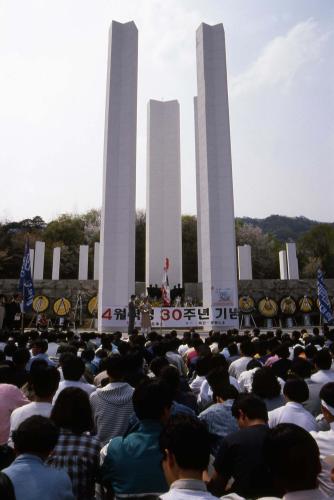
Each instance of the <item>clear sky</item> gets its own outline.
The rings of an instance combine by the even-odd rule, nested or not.
[[[334,2],[330,0],[15,0],[0,0],[0,166],[1,176],[0,219],[19,219],[40,215],[47,221],[63,212],[81,212],[101,206],[102,192],[103,141],[108,37],[108,29],[112,20],[123,22],[134,20],[139,30],[139,69],[137,159],[137,208],[145,208],[146,146],[146,107],[149,99],[179,99],[181,112],[182,212],[196,214],[193,108],[193,97],[196,93],[195,32],[201,21],[212,25],[223,21],[226,38],[235,203],[236,216],[265,217],[273,213],[294,216],[303,215],[313,219],[334,221]]]

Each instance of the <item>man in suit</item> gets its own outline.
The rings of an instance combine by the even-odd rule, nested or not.
[[[131,295],[130,300],[128,306],[128,315],[129,319],[128,328],[128,335],[131,335],[133,332],[135,323],[136,311],[135,300],[136,296],[135,295]]]

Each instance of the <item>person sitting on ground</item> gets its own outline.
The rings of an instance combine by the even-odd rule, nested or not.
[[[271,367],[274,372],[276,376],[286,381],[288,372],[291,367],[292,361],[289,359],[290,355],[289,344],[288,342],[284,342],[276,348],[275,353],[278,357],[278,359],[272,363]]]
[[[199,419],[205,422],[210,435],[211,449],[211,453],[216,456],[221,440],[225,436],[238,430],[238,424],[231,411],[234,400],[238,397],[238,392],[235,387],[229,384],[229,380],[226,371],[218,368],[210,372],[208,376],[208,381],[213,392],[213,399],[214,403],[205,410],[199,414]]]
[[[331,368],[332,362],[332,358],[330,353],[327,349],[323,349],[318,351],[314,357],[314,363],[317,370],[311,377],[312,382],[318,383],[325,384],[329,382],[334,382],[334,372]]]
[[[160,496],[160,500],[181,500],[192,499],[207,500],[216,498],[208,492],[205,484],[202,478],[203,472],[207,469],[210,455],[209,436],[205,425],[194,418],[183,415],[178,415],[170,418],[164,429],[162,430],[159,442],[162,455],[162,466],[166,480],[170,488],[169,492],[165,493]]]
[[[19,388],[26,384],[28,380],[29,374],[28,369],[27,371],[26,366],[29,361],[30,357],[30,353],[28,349],[24,347],[20,347],[13,354],[12,359],[13,363],[12,382],[15,385]]]
[[[238,379],[238,383],[240,388],[240,392],[243,393],[247,392],[251,392],[252,387],[252,383],[255,372],[261,368],[262,368],[262,364],[256,359],[252,359],[247,365],[246,370],[242,372]]]
[[[251,392],[260,398],[264,401],[266,405],[267,411],[271,411],[284,405],[285,401],[284,397],[281,393],[281,385],[272,369],[268,367],[263,367],[256,371],[253,378],[252,387]]]
[[[317,431],[317,423],[313,415],[303,407],[302,403],[309,399],[309,392],[308,387],[305,381],[301,379],[288,379],[284,386],[283,393],[286,400],[286,404],[269,412],[269,427],[272,428],[281,423],[293,423],[300,426],[309,431]]]
[[[264,451],[267,463],[273,475],[274,482],[280,494],[283,495],[283,500],[324,500],[328,497],[318,489],[318,476],[321,470],[321,466],[318,446],[310,434],[304,429],[297,425],[291,423],[289,424],[280,424],[268,432],[264,445]]]
[[[274,496],[275,490],[273,486],[272,477],[264,457],[263,450],[264,441],[269,431],[267,424],[268,416],[265,404],[262,400],[251,394],[238,396],[232,406],[232,414],[238,422],[239,430],[226,436],[222,441],[214,463],[214,471],[208,485],[209,491],[218,496],[222,496],[228,487],[230,491],[247,498],[257,498],[261,496]]]
[[[245,341],[240,344],[240,353],[241,357],[232,362],[229,367],[229,374],[237,379],[238,379],[242,372],[246,370],[249,362],[252,358],[253,354],[253,344],[249,341]]]
[[[162,427],[168,420],[172,401],[170,391],[163,381],[154,379],[142,382],[135,390],[133,397],[133,405],[136,416],[140,422],[135,431],[125,436],[112,439],[107,448],[102,450],[101,454],[106,453],[101,470],[102,481],[109,491],[113,491],[116,497],[138,498],[147,495],[158,495],[167,491],[168,487],[160,466],[162,456],[159,446],[159,438]]]
[[[198,410],[196,396],[190,391],[182,391],[180,381],[180,376],[175,366],[169,364],[169,366],[162,368],[160,372],[160,379],[164,381],[169,388],[170,389],[173,401],[171,410],[171,414],[174,415],[180,413],[185,413],[190,415],[195,416]]]
[[[65,469],[71,478],[74,496],[79,500],[93,500],[95,497],[95,484],[99,467],[99,455],[101,446],[97,438],[91,435],[94,426],[92,413],[87,393],[78,388],[70,387],[62,390],[56,401],[51,413],[51,419],[60,430],[58,441],[47,462],[52,467]]]
[[[97,389],[94,385],[81,381],[85,370],[85,365],[82,359],[72,354],[67,354],[62,363],[62,371],[64,380],[59,383],[58,389],[54,397],[53,403],[55,403],[60,392],[66,388],[70,387],[74,387],[79,388],[83,390],[89,395]]]
[[[177,339],[172,339],[168,341],[164,341],[166,352],[165,356],[169,363],[177,368],[178,371],[180,376],[187,376],[188,371],[184,361],[181,356],[177,351],[179,343]]]
[[[320,398],[319,394],[323,384],[314,382],[311,379],[312,369],[312,365],[308,360],[300,358],[296,358],[292,363],[290,372],[299,378],[304,379],[308,386],[309,392],[309,396],[308,400],[303,403],[304,408],[310,412],[316,418],[321,412],[321,407]]]
[[[48,343],[46,339],[37,338],[31,342],[31,353],[32,355],[27,364],[26,368],[29,372],[30,371],[32,363],[36,360],[42,360],[46,361],[48,365],[52,366],[56,366],[54,362],[50,360],[48,355],[47,354],[48,347]]]
[[[92,393],[90,397],[90,403],[92,408],[95,425],[97,432],[97,436],[102,445],[106,444],[111,439],[115,437],[124,435],[129,425],[130,419],[133,413],[132,395],[134,390],[128,383],[124,382],[124,363],[123,358],[119,355],[112,355],[106,362],[106,369],[109,380],[108,384]]]
[[[195,375],[193,379],[190,384],[190,387],[193,393],[197,396],[199,395],[201,387],[210,369],[210,362],[211,356],[207,355],[208,356],[201,356],[197,358],[196,363],[194,367]]]
[[[321,408],[324,418],[328,423],[331,429],[327,431],[311,432],[312,437],[316,440],[320,453],[322,471],[318,477],[320,489],[329,497],[334,497],[334,484],[330,478],[331,471],[334,466],[327,464],[326,457],[334,454],[334,382],[330,382],[323,386],[320,392]]]
[[[57,428],[48,418],[35,415],[27,419],[19,425],[18,429],[13,432],[13,438],[14,446],[17,457],[11,465],[3,470],[2,472],[7,475],[13,484],[15,492],[16,500],[34,500],[38,499],[49,500],[74,500],[70,478],[64,470],[55,470],[45,465],[45,461],[57,443],[59,433]]]
[[[31,416],[36,415],[40,415],[45,417],[49,417],[52,409],[52,400],[58,388],[60,377],[58,370],[54,367],[50,366],[38,366],[37,368],[32,370],[30,374],[30,380],[35,396],[34,401],[30,403],[15,409],[11,415],[10,422],[10,431],[11,435],[18,427],[22,422]]]
[[[10,431],[10,418],[12,413],[15,409],[27,404],[30,402],[25,396],[20,389],[10,383],[11,381],[11,368],[7,366],[1,366],[0,369],[0,445],[7,445]]]
[[[206,377],[201,386],[200,391],[197,400],[200,408],[204,409],[211,404],[212,400],[212,390]],[[219,354],[217,355],[213,355],[210,359],[209,368],[209,372],[214,369],[222,367],[226,372],[227,376],[229,372],[228,369],[228,364],[224,356]],[[240,389],[238,382],[233,376],[229,375],[229,383],[235,387],[239,393]]]

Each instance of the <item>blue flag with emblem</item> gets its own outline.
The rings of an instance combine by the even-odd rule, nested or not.
[[[25,243],[25,246],[23,259],[19,282],[19,290],[22,294],[23,300],[23,311],[25,312],[30,309],[32,305],[34,297],[34,290],[31,272],[29,245],[28,238]]]
[[[326,323],[331,323],[333,320],[333,315],[331,305],[326,287],[324,281],[324,277],[322,271],[319,269],[317,272],[317,288],[319,304],[320,313]]]

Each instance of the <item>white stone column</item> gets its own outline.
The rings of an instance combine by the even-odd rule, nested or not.
[[[109,36],[105,128],[102,207],[101,216],[100,249],[98,329],[102,332],[102,315],[106,307],[117,305],[127,306],[130,296],[135,290],[135,198],[136,176],[136,135],[137,113],[137,77],[138,55],[138,31],[133,21],[123,24],[113,21]]]
[[[151,99],[148,104],[147,163],[146,220],[146,285],[153,284],[161,285],[165,258],[169,258],[170,265],[168,275],[170,286],[182,284],[182,239],[181,216],[181,185],[180,162],[180,117],[179,104],[176,100],[163,102]]]
[[[197,103],[197,97],[194,97],[194,117],[195,139],[195,152],[196,174],[196,192],[197,214],[197,252],[198,274],[198,282],[202,284],[202,261],[201,238],[201,220],[200,187],[200,170],[199,163],[198,140],[198,126]]]
[[[239,276],[239,280],[251,280],[253,279],[252,274],[252,265],[251,250],[251,246],[246,244],[242,246],[238,246],[237,251],[238,249],[238,262]]]
[[[203,290],[203,302],[204,306],[219,305],[229,303],[230,307],[237,308],[238,302],[236,252],[234,210],[229,118],[224,28],[222,24],[211,26],[202,23],[196,32],[197,58],[197,78],[198,94],[197,101],[198,123],[198,151],[200,174],[201,234]],[[238,326],[238,319],[230,320],[231,325]]]
[[[53,254],[52,273],[52,280],[59,280],[60,270],[60,263],[61,251],[61,247],[55,247],[53,250]]]
[[[34,249],[29,248],[31,249],[29,251],[30,257],[31,273],[32,278],[34,274],[33,275],[34,269]]]
[[[89,246],[87,245],[80,245],[79,254],[79,262],[78,279],[81,280],[87,280],[88,278],[88,262]]]
[[[288,278],[288,272],[287,263],[286,252],[285,250],[281,250],[280,252],[279,250],[279,259],[280,275],[280,279],[283,280],[287,280]]]
[[[35,243],[35,251],[34,266],[34,270],[33,277],[34,275],[34,280],[43,280],[44,274],[44,266],[45,246],[45,242],[37,241]]]
[[[95,242],[94,245],[94,263],[93,278],[94,280],[98,280],[99,278],[99,260],[100,244],[99,242]]]
[[[296,244],[294,243],[286,243],[286,255],[287,259],[288,277],[289,280],[299,280],[299,274],[298,261],[296,251]]]

